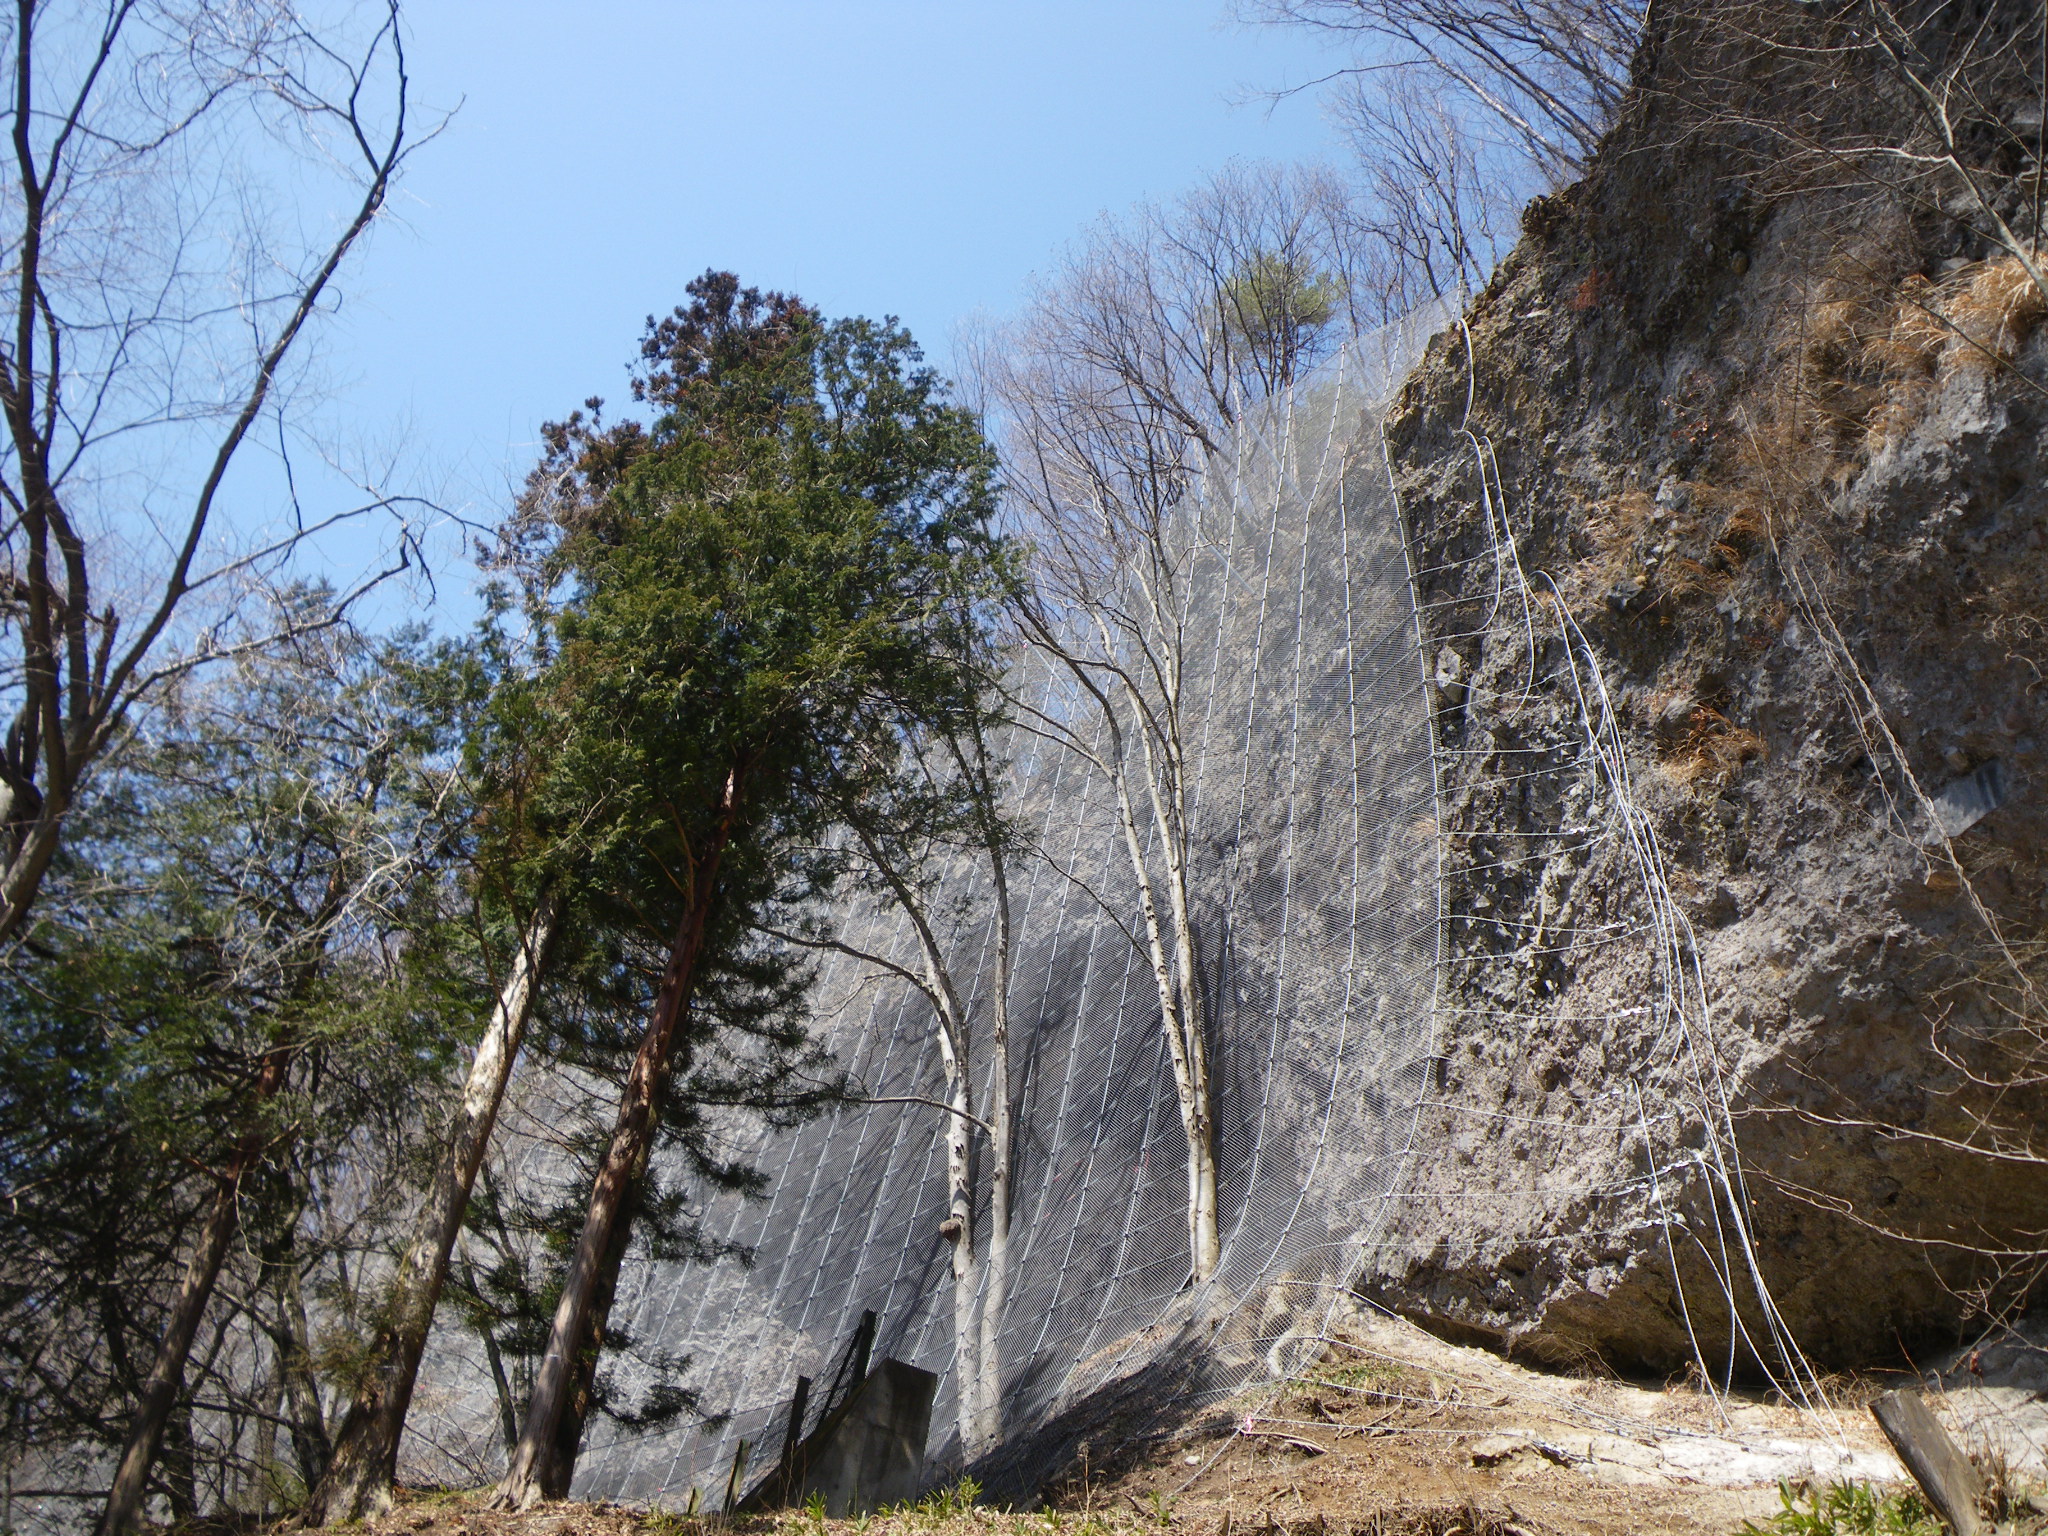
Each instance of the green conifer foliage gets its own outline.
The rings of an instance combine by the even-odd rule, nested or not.
[[[981,708],[989,605],[1008,575],[1009,553],[992,531],[995,465],[976,421],[953,403],[900,326],[861,320],[827,322],[798,300],[742,288],[730,274],[710,273],[688,285],[692,304],[647,327],[635,394],[658,412],[650,426],[602,427],[595,403],[555,429],[510,540],[530,597],[560,647],[543,683],[559,743],[535,802],[536,821],[579,848],[579,897],[568,937],[583,999],[613,999],[560,1017],[564,1054],[592,1065],[634,1052],[502,1495],[516,1505],[566,1490],[585,1416],[604,1391],[597,1371],[613,1289],[636,1221],[674,1202],[661,1188],[659,1148],[703,1146],[691,1132],[705,1106],[746,1100],[792,1114],[821,1097],[802,1045],[803,965],[760,933],[765,917],[814,910],[836,867],[826,849],[844,784],[894,762],[916,724]]]

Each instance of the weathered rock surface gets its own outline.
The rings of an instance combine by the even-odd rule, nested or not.
[[[1702,1260],[1732,1202],[1667,1157],[1655,1192],[1632,1088],[1658,1108],[1643,1006],[1656,977],[1638,946],[1557,939],[1627,922],[1639,893],[1629,860],[1575,832],[1597,798],[1553,612],[1498,599],[1479,464],[1491,452],[1523,570],[1571,613],[1592,643],[1712,1001],[1714,1049],[1747,1180],[1757,1263],[1795,1338],[1825,1364],[1893,1358],[2023,1302],[2048,1218],[2048,1184],[2029,1138],[2042,1113],[2041,949],[2048,787],[2048,330],[2024,290],[1981,331],[1982,300],[2011,269],[1946,218],[1867,194],[1760,190],[1755,139],[1716,129],[1673,82],[1708,21],[1673,10],[1644,47],[1633,101],[1588,180],[1531,208],[1522,240],[1458,332],[1439,337],[1389,425],[1388,440],[1430,607],[1450,844],[1452,986],[1432,1136],[1448,1153],[1421,1167],[1364,1288],[1430,1327],[1563,1361],[1593,1351],[1624,1367],[1665,1370],[1731,1350],[1729,1312]],[[1755,1289],[1741,1281],[1737,1305],[1758,1340]]]

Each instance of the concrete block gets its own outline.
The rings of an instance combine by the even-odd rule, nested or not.
[[[914,1498],[920,1489],[937,1376],[895,1359],[885,1359],[793,1454],[788,1485],[775,1490],[775,1502],[788,1506],[805,1505],[815,1493],[823,1496],[826,1515],[837,1518],[861,1514]],[[751,1495],[743,1507],[769,1507]]]

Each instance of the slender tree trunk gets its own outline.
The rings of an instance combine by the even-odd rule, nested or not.
[[[289,1245],[277,1259],[280,1271],[276,1290],[284,1338],[277,1349],[277,1369],[284,1392],[294,1452],[303,1486],[312,1487],[321,1479],[330,1462],[331,1444],[310,1357],[311,1332],[303,1300],[300,1271]]]
[[[481,1340],[492,1379],[499,1412],[501,1437],[508,1462],[517,1444],[519,1432],[518,1415],[509,1379],[505,1370],[501,1351],[494,1334],[487,1328],[481,1331]]]
[[[1183,758],[1177,739],[1177,689],[1170,692],[1163,712],[1148,713],[1128,676],[1125,685],[1140,723],[1140,739],[1145,758],[1145,784],[1164,862],[1174,953],[1174,979],[1178,1010],[1168,1018],[1169,1030],[1178,1032],[1181,1047],[1175,1055],[1176,1086],[1188,1160],[1188,1220],[1192,1273],[1197,1282],[1210,1278],[1221,1259],[1213,1127],[1204,1022],[1187,864],[1187,804]]]
[[[976,1305],[981,1280],[974,1228],[974,1128],[970,1023],[941,946],[922,901],[904,873],[863,828],[855,826],[873,870],[888,886],[917,937],[925,965],[921,984],[904,972],[931,1002],[950,1109],[947,1127],[948,1213],[940,1232],[950,1246],[954,1291],[956,1425],[964,1455],[972,1455],[979,1445],[982,1422],[981,1336]]]
[[[393,1279],[388,1309],[372,1346],[380,1364],[358,1386],[336,1438],[326,1471],[309,1497],[304,1518],[308,1525],[325,1525],[374,1517],[389,1508],[396,1461],[421,1359],[445,1282],[451,1256],[537,996],[540,978],[559,923],[559,899],[544,895],[526,925],[470,1069],[416,1233]]]
[[[173,1524],[188,1525],[196,1518],[198,1510],[198,1481],[189,1402],[175,1405],[168,1419],[162,1450],[163,1479]]]
[[[979,1332],[976,1308],[979,1274],[974,1226],[973,1127],[972,1086],[963,1041],[956,1047],[948,1022],[941,1021],[940,1037],[952,1113],[947,1118],[948,1216],[941,1230],[950,1246],[954,1293],[956,1420],[964,1456],[975,1452],[981,1419],[980,1400]]]
[[[1012,963],[1012,940],[1008,889],[1002,850],[992,844],[992,882],[996,905],[997,959],[990,1046],[992,1073],[989,1107],[991,1170],[991,1214],[981,1307],[979,1448],[992,1447],[1003,1439],[1003,1426],[999,1332],[1007,1302],[1013,1150],[1013,1113],[1009,1053],[1009,1021],[1008,1000]]]
[[[1180,1028],[1184,1036],[1185,1086],[1181,1094],[1181,1111],[1188,1155],[1189,1225],[1192,1268],[1196,1281],[1207,1280],[1221,1263],[1217,1184],[1211,1092],[1192,914],[1190,908],[1184,847],[1175,844],[1169,855],[1168,882],[1175,938]]]
[[[259,1126],[244,1133],[219,1178],[215,1199],[206,1217],[171,1311],[151,1372],[142,1387],[128,1437],[95,1536],[124,1536],[140,1522],[151,1470],[182,1387],[184,1372],[201,1322],[237,1228],[243,1182],[263,1154],[268,1138]],[[307,929],[317,940],[296,962],[287,1000],[301,1002],[319,977],[333,926],[347,899],[349,867],[345,859],[333,865],[320,905]],[[256,1114],[284,1087],[297,1054],[296,1044],[276,1043],[263,1056],[247,1102]]]
[[[1191,952],[1183,926],[1171,952],[1162,926],[1152,876],[1146,862],[1129,791],[1129,769],[1117,744],[1118,759],[1111,767],[1120,825],[1138,889],[1157,995],[1161,1007],[1186,1147],[1188,1174],[1186,1212],[1193,1280],[1206,1281],[1214,1271],[1220,1250],[1217,1227],[1215,1171],[1206,1092],[1206,1056],[1198,1023],[1192,1030],[1183,1006],[1183,993],[1175,974],[1175,955],[1186,956]]]
[[[97,1530],[98,1536],[123,1536],[140,1523],[150,1470],[160,1449],[182,1385],[185,1367],[237,1226],[242,1181],[262,1153],[266,1138],[259,1129],[244,1134],[217,1180],[216,1191],[172,1306],[150,1374],[144,1383]],[[293,1051],[280,1045],[266,1054],[251,1094],[258,1107],[274,1096],[285,1081]]]
[[[261,1522],[268,1522],[271,1498],[276,1482],[276,1422],[284,1405],[282,1378],[275,1367],[263,1381],[256,1398],[262,1411],[255,1423],[253,1464],[245,1500],[248,1510]]]
[[[562,1486],[564,1495],[576,1461],[587,1421],[595,1402],[596,1378],[607,1334],[608,1321],[633,1228],[640,1214],[653,1138],[647,1137],[601,1263],[593,1293],[586,1334],[574,1358],[574,1373],[556,1437],[555,1455],[563,1469]],[[655,1117],[658,1121],[673,1071],[665,1071],[656,1101]]]
[[[579,1357],[592,1337],[591,1320],[611,1246],[630,1225],[628,1208],[637,1170],[644,1168],[655,1130],[668,1061],[687,1006],[705,922],[715,897],[717,868],[730,834],[739,788],[738,769],[727,780],[717,836],[694,872],[693,891],[672,946],[650,1021],[629,1072],[610,1144],[594,1183],[587,1217],[572,1256],[517,1444],[492,1504],[498,1508],[524,1509],[543,1499],[564,1498],[574,1469],[575,1446],[564,1453],[559,1436],[579,1379]]]
[[[1122,688],[1131,699],[1148,765],[1146,775],[1150,807],[1168,862],[1173,936],[1169,945],[1128,782],[1132,771],[1123,725],[1110,695],[1089,676],[1088,666],[1060,644],[1050,623],[1033,620],[1040,642],[1064,662],[1077,681],[1094,698],[1111,738],[1108,755],[1088,754],[1103,769],[1114,790],[1119,825],[1138,890],[1148,953],[1168,1045],[1187,1158],[1186,1214],[1192,1279],[1199,1284],[1212,1276],[1221,1259],[1214,1140],[1193,920],[1187,897],[1183,831],[1186,806],[1178,773],[1174,775],[1172,800],[1163,799],[1155,772],[1147,712],[1135,684],[1125,675]],[[1106,655],[1116,648],[1104,626]]]

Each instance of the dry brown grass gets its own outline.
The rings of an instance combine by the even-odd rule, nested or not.
[[[1915,273],[1899,283],[1888,310],[1862,341],[1861,360],[1866,372],[1875,376],[1878,392],[1864,419],[1864,457],[1872,456],[1898,440],[1920,419],[1931,396],[1944,382],[1958,375],[1981,377],[2011,365],[2048,314],[2048,297],[2017,255],[2009,255],[1965,266],[1936,284]]]
[[[1958,333],[1948,349],[1957,366],[1984,369],[2010,362],[2048,313],[2048,298],[2016,254],[1977,265],[1946,306],[1946,316]]]
[[[1685,737],[1663,758],[1661,765],[1666,775],[1683,786],[1709,784],[1717,788],[1733,782],[1748,762],[1766,757],[1768,749],[1764,739],[1755,732],[1735,725],[1718,711],[1704,705],[1694,707]]]

